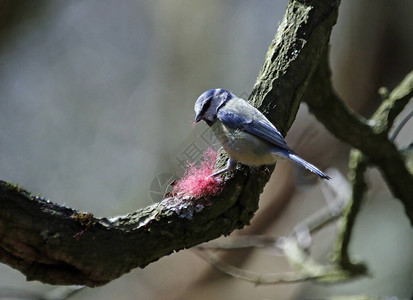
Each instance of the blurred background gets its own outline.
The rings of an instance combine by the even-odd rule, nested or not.
[[[160,200],[167,181],[182,174],[185,160],[197,160],[207,145],[208,130],[205,124],[193,126],[193,105],[198,96],[207,89],[221,87],[247,98],[263,62],[268,47],[284,14],[287,1],[190,1],[96,0],[82,1],[42,0],[34,1],[0,0],[0,179],[17,183],[31,192],[65,205],[100,216],[111,216],[127,213]],[[408,299],[412,296],[413,237],[412,230],[400,204],[390,193],[377,170],[368,170],[369,191],[357,222],[350,249],[351,256],[368,264],[371,276],[342,284],[326,285],[307,283],[258,286],[222,275],[190,250],[181,251],[141,269],[137,269],[100,288],[82,290],[70,299],[323,299],[336,295],[367,295]],[[385,0],[370,1],[348,0],[342,2],[331,42],[331,62],[335,87],[342,98],[355,110],[368,118],[381,101],[377,91],[382,85],[393,89],[413,67],[413,2],[400,0],[389,2]],[[286,162],[278,164],[262,196],[259,210],[248,227],[232,235],[262,234],[287,235],[302,219],[327,205],[320,185],[310,176]],[[335,168],[346,175],[349,148],[330,135],[302,106],[286,140],[296,152],[322,169]],[[5,265],[0,265],[0,298],[7,299],[32,298],[36,295],[50,295],[56,287],[35,282],[27,282],[22,274]],[[289,271],[288,264],[272,250],[226,252],[224,260],[239,267],[263,273]],[[327,262],[337,227],[333,224],[314,235],[313,256]],[[405,146],[413,140],[413,121],[406,125],[397,138],[398,145]],[[412,110],[411,104],[402,115]]]

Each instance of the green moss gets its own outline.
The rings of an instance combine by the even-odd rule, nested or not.
[[[17,184],[9,182],[6,183],[6,188],[12,191],[22,192],[25,191],[24,189]]]
[[[96,224],[96,220],[93,215],[92,213],[87,213],[83,212],[77,213],[79,212],[76,212],[72,214],[72,218],[81,224],[86,227],[90,227]]]

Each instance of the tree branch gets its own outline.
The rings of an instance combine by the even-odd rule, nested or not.
[[[28,280],[38,280],[53,284],[74,284],[96,286],[104,284],[137,267],[142,267],[168,254],[227,234],[248,224],[258,207],[259,196],[270,175],[260,171],[252,177],[249,170],[240,169],[225,180],[222,193],[218,196],[193,199],[186,197],[172,197],[150,206],[124,216],[98,219],[89,214],[79,212],[30,195],[22,189],[5,182],[0,182],[0,261],[17,269],[26,275]],[[253,104],[262,109],[284,134],[288,131],[295,117],[302,95],[323,51],[327,47],[332,27],[336,22],[339,0],[297,0],[290,2],[282,23],[268,51],[265,61],[250,98]]]
[[[407,75],[400,85],[394,89],[386,100],[382,104],[370,120],[366,120],[349,109],[333,90],[330,79],[331,75],[328,64],[328,49],[326,48],[317,70],[306,92],[305,100],[311,111],[324,126],[336,137],[358,149],[367,157],[369,162],[378,167],[392,192],[403,204],[407,215],[413,226],[413,203],[411,199],[413,192],[413,175],[409,171],[403,156],[389,138],[388,134],[394,120],[413,96],[413,72]]]
[[[311,280],[326,283],[331,283],[338,282],[366,274],[368,269],[362,264],[351,264],[348,259],[347,248],[351,233],[352,232],[347,230],[341,235],[347,235],[340,240],[344,246],[337,247],[336,255],[342,254],[339,258],[334,260],[333,264],[323,264],[318,262],[310,256],[310,250],[312,237],[316,232],[341,216],[342,208],[350,204],[345,187],[340,182],[339,176],[335,176],[331,181],[324,183],[324,190],[335,197],[328,201],[334,201],[334,210],[330,204],[324,207],[300,222],[294,226],[294,230],[284,237],[278,238],[272,235],[250,236],[241,236],[217,240],[202,244],[194,248],[196,253],[218,270],[226,274],[235,278],[251,282],[257,285],[267,284],[290,283]],[[252,248],[250,247],[261,248],[267,247],[283,254],[294,271],[273,273],[259,273],[240,268],[224,262],[219,256],[213,253],[210,249],[223,250],[234,250],[242,248]],[[349,228],[349,223],[354,222],[354,218],[349,218],[348,223],[341,228]],[[357,212],[357,208],[353,209],[346,209],[346,216],[349,211]],[[362,192],[356,192],[361,196]],[[346,265],[345,260],[344,256],[347,258]],[[350,205],[352,208],[356,205]]]
[[[338,236],[336,241],[335,250],[332,259],[335,263],[339,265],[342,269],[347,270],[351,273],[357,275],[366,273],[367,268],[364,264],[358,263],[353,263],[349,257],[348,250],[353,229],[357,216],[364,198],[365,192],[367,188],[367,185],[364,178],[367,167],[367,158],[358,149],[353,149],[350,153],[349,165],[350,169],[349,175],[352,186],[352,195],[344,211],[343,221],[338,224]]]

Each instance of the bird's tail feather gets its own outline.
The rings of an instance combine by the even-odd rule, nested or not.
[[[330,177],[321,171],[316,167],[303,159],[295,154],[293,153],[289,153],[288,156],[289,159],[295,163],[306,168],[308,170],[312,172],[320,177],[324,179],[330,179]]]

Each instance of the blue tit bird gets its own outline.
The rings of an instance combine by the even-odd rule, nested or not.
[[[258,110],[251,105],[246,101],[223,89],[212,89],[203,93],[197,100],[194,109],[196,114],[195,123],[204,120],[211,129],[229,156],[228,165],[210,176],[216,176],[228,171],[234,170],[238,162],[252,167],[275,164],[278,159],[287,159],[303,167],[324,179],[329,179],[331,178],[316,167],[295,154],[288,146],[284,138],[274,125]]]

